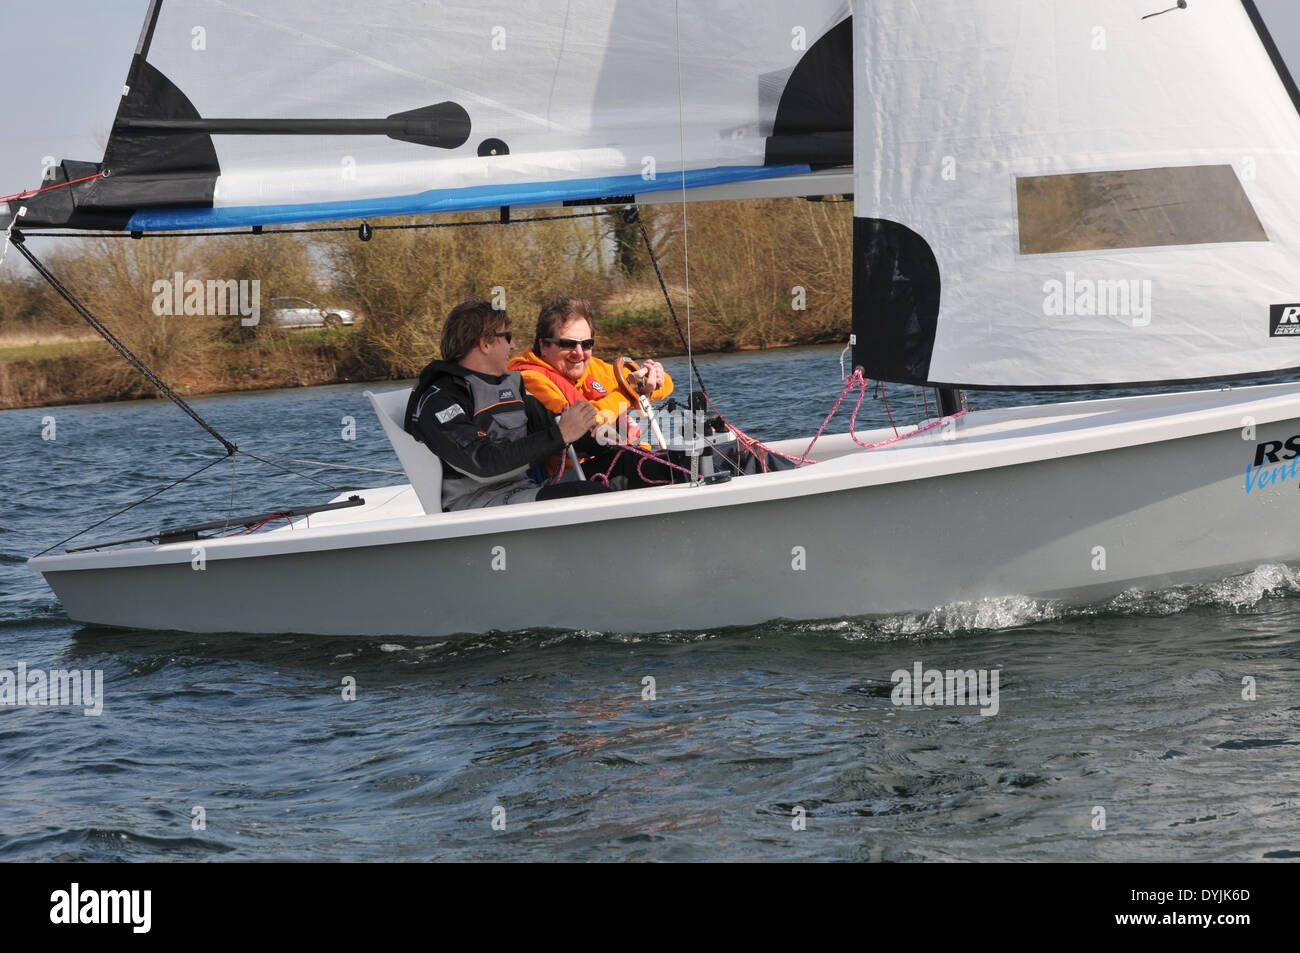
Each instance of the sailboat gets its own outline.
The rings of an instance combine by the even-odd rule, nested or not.
[[[342,3],[153,1],[102,163],[63,162],[57,188],[31,201],[19,225],[171,232],[475,209],[854,194],[852,365],[861,378],[937,388],[947,395],[941,416],[905,430],[825,435],[797,470],[445,514],[439,507],[440,462],[401,429],[404,389],[370,396],[410,482],[338,495],[305,526],[229,537],[151,537],[146,545],[32,558],[74,621],[139,629],[429,636],[538,627],[636,632],[901,612],[1008,594],[1087,602],[1128,590],[1207,581],[1300,557],[1300,511],[1292,504],[1300,458],[1300,384],[1229,387],[1224,381],[1294,374],[1300,358],[1300,94],[1252,0],[898,0],[635,3],[385,4],[362,36]],[[659,540],[638,581],[653,600],[572,600],[567,552],[595,565],[618,563],[627,538]],[[951,398],[957,390],[1075,390],[1210,382],[1210,389],[965,412]],[[798,458],[811,442],[805,437],[773,445]],[[192,48],[196,23],[205,28],[207,53]]]

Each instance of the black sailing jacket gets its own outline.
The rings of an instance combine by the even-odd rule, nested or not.
[[[551,412],[524,389],[519,372],[511,372],[497,379],[448,362],[434,360],[421,373],[407,406],[404,422],[405,430],[427,445],[453,471],[445,475],[453,479],[465,473],[481,481],[518,479],[524,470],[565,449],[565,442]]]

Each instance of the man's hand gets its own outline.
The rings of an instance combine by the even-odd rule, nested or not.
[[[559,419],[559,425],[563,439],[568,444],[580,438],[592,429],[596,423],[597,413],[596,408],[589,402],[584,399],[562,410]]]
[[[665,383],[665,373],[662,365],[655,361],[647,359],[637,371],[630,376],[636,383],[637,391],[648,398]]]

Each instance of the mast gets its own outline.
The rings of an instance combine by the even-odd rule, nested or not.
[[[964,391],[954,388],[935,388],[935,393],[938,404],[938,415],[942,417],[951,416],[964,408],[966,403]]]

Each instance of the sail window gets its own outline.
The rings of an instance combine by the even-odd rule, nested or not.
[[[1064,252],[1228,242],[1268,242],[1267,236],[1232,166],[1226,164],[1020,177],[1016,180],[1019,227],[1019,252],[1026,255]]]

